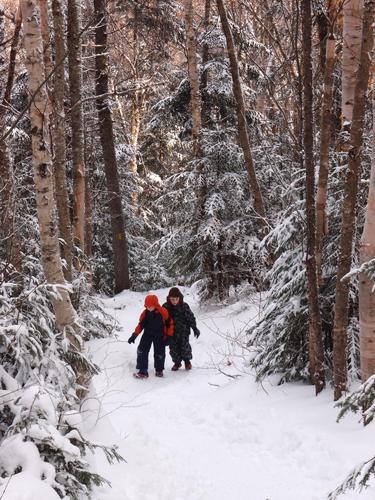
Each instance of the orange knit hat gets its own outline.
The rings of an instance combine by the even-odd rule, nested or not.
[[[160,307],[157,295],[147,295],[145,298],[145,302],[144,304],[146,308],[149,307],[161,308]]]

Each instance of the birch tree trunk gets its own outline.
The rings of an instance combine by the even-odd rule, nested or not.
[[[332,108],[333,86],[335,58],[335,47],[336,43],[333,31],[333,22],[334,14],[331,2],[329,2],[328,9],[328,15],[330,22],[330,26],[329,35],[326,41],[326,49],[324,61],[324,71],[323,98],[320,123],[320,152],[319,173],[317,185],[316,208],[316,256],[318,283],[319,284],[321,280],[321,273],[323,242],[323,238],[328,232],[328,220],[326,210],[329,163],[329,155],[331,143],[332,129]]]
[[[253,162],[249,139],[247,131],[247,127],[245,115],[245,107],[240,79],[239,71],[234,42],[225,7],[224,0],[217,0],[217,6],[221,21],[223,31],[226,39],[231,71],[233,85],[233,89],[236,105],[236,110],[238,125],[238,132],[239,142],[243,152],[249,180],[250,187],[254,200],[254,206],[261,223],[267,229],[267,223],[262,194],[260,189]]]
[[[312,31],[311,8],[310,0],[303,0],[302,7],[303,57],[304,127],[304,155],[306,175],[306,209],[307,231],[306,262],[306,270],[308,286],[309,321],[309,353],[310,373],[317,395],[324,387],[325,382],[324,371],[324,359],[318,289],[315,254],[316,250],[315,231],[315,177],[313,155],[313,118],[312,63],[311,57],[312,45],[311,35]]]
[[[141,112],[143,104],[144,96],[144,91],[141,89],[139,89],[138,77],[136,75],[135,79],[135,83],[136,89],[135,89],[132,97],[131,116],[130,139],[134,154],[130,162],[130,169],[135,175],[138,171],[137,154],[138,147],[138,143],[140,131],[141,119]],[[133,203],[136,208],[138,204],[138,198],[135,192],[133,195]]]
[[[66,334],[72,346],[76,351],[80,351],[82,346],[77,323],[77,316],[70,299],[65,283],[59,249],[58,230],[56,222],[56,208],[54,196],[52,162],[48,129],[49,125],[49,111],[48,96],[45,84],[45,71],[43,63],[43,47],[40,23],[39,25],[40,15],[37,4],[37,0],[20,0],[23,22],[24,42],[30,94],[33,96],[30,108],[31,136],[32,140],[32,158],[36,196],[36,204],[41,244],[42,264],[47,283],[54,286],[60,297],[52,299],[58,329]],[[88,379],[87,373],[78,366],[73,366],[78,376],[79,383],[85,383]]]
[[[113,125],[107,96],[109,88],[108,79],[107,32],[107,14],[105,6],[105,0],[94,0],[94,7],[96,15],[95,38],[96,85],[97,105],[99,120],[100,136],[103,153],[105,172],[108,194],[108,203],[110,211],[112,232],[115,284],[115,294],[130,287],[128,264],[128,254],[123,211],[122,207],[113,132]]]
[[[54,164],[55,186],[60,235],[65,243],[60,247],[62,255],[66,262],[65,276],[68,281],[72,281],[73,240],[69,209],[68,192],[66,173],[66,146],[65,123],[64,96],[65,98],[65,70],[64,65],[65,51],[64,34],[65,26],[64,17],[61,0],[52,0],[52,9],[54,33],[55,45],[55,55],[56,65],[53,83],[53,124]]]
[[[133,150],[133,155],[130,164],[130,170],[136,175],[138,171],[138,160],[137,156],[138,148],[138,144],[141,122],[141,114],[144,98],[144,90],[140,88],[139,80],[138,63],[139,53],[138,24],[140,15],[138,3],[134,5],[133,36],[133,62],[132,67],[134,90],[132,95],[131,108],[130,139],[130,143]],[[138,212],[138,194],[136,189],[132,194],[132,200],[134,212],[136,215]],[[122,111],[120,107],[120,113]]]
[[[210,110],[206,99],[206,103],[202,98],[202,105],[201,114],[203,126],[208,126],[210,119]],[[204,23],[205,33],[207,34],[210,24],[210,20],[211,0],[205,0]],[[207,87],[208,81],[208,69],[203,69],[200,84],[200,88],[201,96]],[[209,59],[209,46],[207,42],[204,41],[202,51],[202,66],[205,66]]]
[[[375,373],[375,299],[374,282],[369,280],[367,274],[361,273],[359,280],[359,308],[360,330],[360,361],[362,382]],[[375,64],[372,65],[373,81],[373,147],[371,171],[368,197],[365,215],[365,221],[360,246],[360,264],[363,264],[371,260],[375,259]]]
[[[358,68],[360,56],[361,44],[362,19],[363,7],[363,0],[345,0],[343,3],[343,45],[342,68],[342,128],[350,130],[350,124],[352,120],[354,101],[354,97],[356,82],[356,76]]]
[[[69,82],[71,110],[72,146],[73,168],[73,192],[74,196],[73,209],[73,228],[75,244],[83,251],[85,250],[85,176],[84,153],[83,118],[82,95],[82,88],[81,33],[81,9],[79,0],[68,0],[67,18],[68,30],[67,42],[68,50]]]
[[[194,19],[194,12],[192,0],[184,0],[186,40],[187,57],[189,81],[191,93],[192,138],[193,142],[193,154],[195,158],[199,160],[203,154],[201,141],[202,123],[202,104],[200,94],[200,86],[202,83],[199,79],[197,56],[196,36],[193,23]],[[211,297],[214,293],[216,287],[220,295],[220,288],[217,275],[214,271],[214,257],[212,249],[208,248],[207,242],[202,238],[198,245],[202,248],[202,266],[203,272],[207,280],[206,289],[207,297]],[[201,177],[201,182],[198,194],[197,207],[198,216],[197,221],[196,232],[199,233],[199,226],[205,218],[205,204],[207,196],[207,189],[206,176],[203,170],[205,164],[201,161],[197,161],[197,166],[198,172]],[[206,0],[205,8],[206,22],[209,15],[210,5],[209,0]],[[215,261],[222,266],[219,252]]]
[[[359,170],[361,158],[361,150],[363,142],[363,131],[366,96],[371,58],[370,57],[373,45],[372,26],[375,0],[365,0],[364,6],[361,49],[357,80],[355,89],[348,159],[348,166],[343,197],[339,253],[335,299],[333,338],[334,399],[338,400],[346,389],[347,379],[347,335],[349,282],[345,280],[341,280],[350,270],[352,258],[352,247],[355,222],[355,212],[357,197]]]
[[[202,126],[201,117],[201,100],[199,90],[199,78],[197,62],[196,45],[196,40],[193,22],[193,9],[192,0],[184,0],[186,37],[187,47],[187,55],[189,79],[191,94],[192,133],[193,145],[193,152],[196,157],[201,156],[201,148],[200,139]]]

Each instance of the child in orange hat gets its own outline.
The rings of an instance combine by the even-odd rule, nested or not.
[[[160,306],[157,295],[147,295],[145,299],[145,310],[140,314],[139,322],[130,338],[128,339],[128,343],[134,343],[136,338],[143,330],[143,334],[137,352],[137,366],[138,372],[134,374],[134,378],[144,379],[148,378],[148,356],[152,343],[154,347],[154,359],[155,375],[159,377],[163,377],[164,364],[165,360],[165,348],[169,339],[173,334],[173,324],[166,309]]]

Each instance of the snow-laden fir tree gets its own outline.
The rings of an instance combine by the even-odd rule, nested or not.
[[[207,75],[207,82],[201,93],[204,118],[201,140],[201,154],[199,158],[192,158],[190,145],[191,121],[189,112],[190,88],[188,81],[176,74],[171,84],[173,92],[154,106],[154,115],[148,129],[154,140],[154,144],[163,145],[166,154],[162,172],[165,192],[155,203],[163,217],[166,233],[158,243],[160,257],[178,282],[190,283],[198,280],[202,298],[226,299],[230,288],[246,283],[261,287],[260,269],[266,252],[259,252],[259,228],[250,193],[242,151],[237,144],[237,134],[230,72],[223,50],[225,42],[220,31],[212,27],[203,36],[204,43],[210,43],[211,58],[200,66],[200,73]],[[267,124],[257,112],[248,110],[246,116],[250,134],[255,140],[254,152],[262,181],[267,185],[272,182],[273,174],[266,155],[261,154],[266,148],[261,143],[260,138],[267,129]],[[253,91],[245,86],[248,95],[253,96]]]

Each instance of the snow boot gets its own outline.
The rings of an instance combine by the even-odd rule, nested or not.
[[[174,364],[171,369],[173,371],[177,371],[181,366],[181,362],[178,362],[174,363]]]
[[[164,375],[163,376],[163,371],[156,371],[155,374],[156,377],[163,377]]]
[[[148,377],[148,373],[146,372],[139,372],[141,371],[138,372],[133,374],[134,377],[138,379],[147,379]]]
[[[185,361],[185,368],[186,370],[190,370],[192,369],[192,365],[190,361]]]

